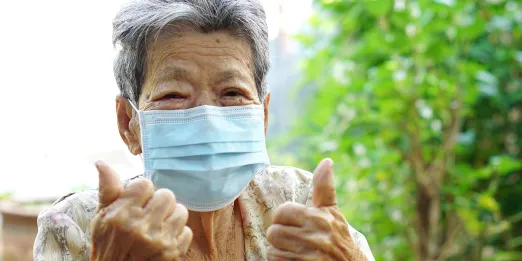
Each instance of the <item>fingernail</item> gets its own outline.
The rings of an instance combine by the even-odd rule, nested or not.
[[[105,164],[102,160],[98,160],[93,164],[98,168],[104,165]]]
[[[331,167],[333,166],[333,160],[330,158],[325,158],[323,161],[325,162],[322,164],[326,164],[326,166]]]

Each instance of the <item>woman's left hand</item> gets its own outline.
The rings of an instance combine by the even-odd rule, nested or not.
[[[367,260],[364,254],[355,243],[350,234],[347,222],[336,204],[336,200],[332,166],[333,162],[329,158],[320,162],[314,173],[313,182],[313,207],[307,207],[298,203],[287,202],[278,207],[273,218],[273,224],[267,229],[267,239],[271,245],[267,251],[267,258],[272,261],[279,260],[336,260],[359,261]]]

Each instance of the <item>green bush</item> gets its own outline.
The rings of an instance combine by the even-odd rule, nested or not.
[[[522,138],[522,3],[518,1],[488,0],[386,0],[372,1],[324,0],[315,2],[317,11],[310,21],[310,30],[296,37],[306,48],[302,69],[305,77],[300,86],[313,86],[314,91],[306,100],[306,109],[292,133],[286,137],[286,149],[279,141],[269,144],[274,153],[303,168],[312,169],[321,158],[330,157],[335,161],[339,205],[349,222],[366,235],[377,260],[522,260],[522,193],[521,156]]]

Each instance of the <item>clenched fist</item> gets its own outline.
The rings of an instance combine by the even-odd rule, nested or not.
[[[183,206],[176,203],[175,196],[170,190],[162,189],[155,191],[152,182],[146,179],[132,180],[126,188],[122,187],[118,176],[109,166],[102,162],[97,162],[96,166],[99,173],[99,205],[97,213],[91,224],[92,249],[91,260],[104,261],[134,260],[136,261],[151,260],[155,261],[180,260],[188,250],[192,239],[192,231],[186,225],[188,218],[188,210]]]
[[[272,261],[279,260],[336,260],[359,261],[367,260],[364,254],[358,247],[350,235],[348,224],[336,204],[336,198],[333,177],[332,160],[324,159],[318,166],[314,173],[313,182],[313,207],[307,207],[300,204],[289,202],[283,204],[277,209],[273,218],[273,224],[268,228],[267,235],[268,240],[271,245],[267,251],[267,258]]]

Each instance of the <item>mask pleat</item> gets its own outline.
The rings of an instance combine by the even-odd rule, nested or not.
[[[270,165],[266,149],[264,127],[264,110],[262,106],[257,105],[226,107],[202,106],[186,110],[168,111],[139,111],[143,154],[146,177],[152,180],[157,188],[168,188],[174,192],[178,201],[192,211],[211,211],[219,209],[231,203],[249,183],[253,177]]]
[[[150,149],[161,148],[218,142],[253,142],[264,141],[264,121],[254,118],[242,119],[208,118],[210,119],[181,123],[176,123],[160,122],[152,124],[146,129],[144,134]],[[154,137],[163,137],[161,138],[152,138]]]
[[[201,204],[201,202],[211,205],[229,201],[231,197],[236,197],[239,192],[237,188],[245,188],[252,178],[244,173],[255,173],[265,168],[266,164],[258,163],[240,167],[236,167],[213,172],[212,175],[204,171],[187,171],[179,172],[171,170],[156,170],[151,177],[152,181],[156,184],[169,184],[168,188],[179,193],[176,194],[180,201],[187,206]],[[178,194],[183,195],[182,199],[178,197]],[[200,182],[195,182],[195,179],[200,180]],[[222,184],[228,184],[224,187]]]
[[[261,152],[265,150],[265,143],[261,141],[256,142],[222,142],[199,144],[188,145],[175,147],[163,148],[155,148],[149,150],[149,155],[151,159],[164,159],[180,157],[210,155],[226,153],[258,152]]]
[[[192,156],[175,158],[161,159],[156,159],[151,162],[150,169],[161,170],[174,170],[197,171],[214,171],[234,167],[248,165],[265,161],[266,152],[260,152],[236,153],[226,153],[209,156]]]

